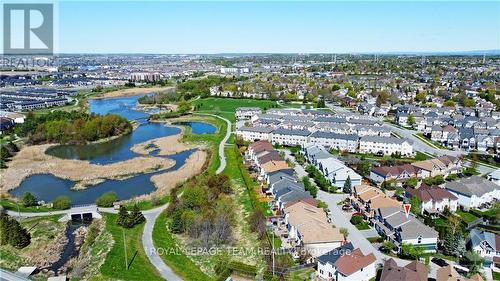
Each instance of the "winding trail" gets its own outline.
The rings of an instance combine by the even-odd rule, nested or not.
[[[224,148],[231,134],[232,127],[232,123],[227,119],[223,117],[214,114],[202,113],[194,113],[197,115],[213,116],[212,117],[218,118],[226,122],[227,126],[226,130],[226,134],[223,139],[219,144],[219,154],[220,164],[217,170],[216,169],[216,174],[220,174],[225,168],[227,164],[226,158],[225,155]]]

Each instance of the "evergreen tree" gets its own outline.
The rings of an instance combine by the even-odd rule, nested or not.
[[[0,218],[0,245],[5,245],[9,243],[10,231],[11,227],[10,226],[11,222],[9,217],[5,214],[2,214]]]
[[[10,232],[10,237],[9,241],[12,246],[18,249],[22,249],[30,244],[31,236],[29,232],[19,224],[16,220],[12,219],[12,228]]]
[[[26,207],[35,206],[37,205],[37,199],[33,194],[29,192],[25,192],[22,197],[22,201],[24,206]]]
[[[134,205],[134,206],[130,215],[130,222],[131,226],[129,227],[132,227],[145,221],[145,217],[144,216],[137,205]]]
[[[119,209],[119,212],[117,220],[117,224],[123,227],[128,227],[129,215],[127,210],[125,206],[121,205]]]
[[[183,233],[184,231],[184,224],[182,218],[182,210],[177,209],[177,210],[174,211],[172,215],[172,220],[170,224],[170,228],[173,234],[174,233]]]
[[[351,193],[352,186],[351,181],[351,180],[350,176],[348,176],[345,182],[343,187],[343,191],[346,193]]]

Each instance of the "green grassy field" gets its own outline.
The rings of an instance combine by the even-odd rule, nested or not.
[[[16,202],[4,198],[0,198],[0,206],[1,206],[8,210],[24,212],[44,212],[55,211],[54,209],[46,207],[41,206],[33,207],[24,207],[22,203],[17,204]]]
[[[116,222],[118,216],[114,214],[104,214],[106,230],[110,232],[115,242],[111,250],[107,255],[104,263],[100,269],[102,276],[97,280],[107,280],[111,279],[116,280],[163,280],[160,275],[149,261],[144,251],[141,240],[144,224],[138,225],[130,229],[125,229],[117,225]],[[126,250],[128,269],[126,268],[125,251]]]
[[[292,281],[305,281],[311,280],[311,274],[315,272],[314,268],[306,268],[291,272],[285,279],[285,280]]]
[[[182,253],[173,236],[166,228],[167,220],[166,212],[164,212],[158,217],[153,230],[153,239],[155,248],[163,250],[157,252],[160,256],[171,269],[183,279],[188,281],[195,280],[211,280],[211,278],[204,274],[194,262]]]
[[[472,222],[478,218],[474,215],[470,213],[462,211],[463,210],[457,210],[456,213],[458,215],[467,223],[468,223]]]
[[[204,99],[200,99],[193,102],[193,105],[197,107],[197,111],[203,112],[207,112],[216,113],[221,116],[224,117],[233,122],[236,120],[234,115],[236,108],[241,107],[258,107],[265,110],[273,107],[277,107],[276,101],[265,100],[243,99],[221,98],[206,98]]]

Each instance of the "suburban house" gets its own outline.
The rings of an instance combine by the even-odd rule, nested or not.
[[[450,212],[456,212],[458,205],[458,198],[446,189],[435,186],[436,187],[431,187],[427,185],[423,184],[417,189],[411,188],[406,188],[405,193],[405,197],[410,198],[414,196],[418,198],[422,203],[421,208],[423,214],[425,212],[432,215],[442,213],[447,207]]]
[[[297,130],[291,129],[279,128],[274,130],[271,136],[271,142],[274,144],[294,146],[297,145],[305,145],[308,141],[308,136],[312,133],[307,130]]]
[[[443,156],[427,160],[414,162],[410,164],[405,164],[394,166],[384,166],[371,168],[370,179],[377,183],[381,183],[387,180],[403,181],[411,177],[422,178],[432,177],[440,175],[445,177],[451,174],[457,173],[461,168],[461,161],[459,158],[451,156]]]
[[[420,247],[426,252],[436,252],[437,246],[438,234],[439,233],[432,228],[422,223],[411,214],[407,217],[402,208],[390,207],[386,208],[379,208],[376,213],[375,217],[372,221],[378,233],[385,239],[394,243],[400,252],[403,243],[407,243],[416,246]]]
[[[261,176],[265,177],[267,175],[278,171],[285,170],[294,170],[289,167],[287,162],[283,160],[280,160],[276,161],[272,160],[260,166],[261,170]]]
[[[329,181],[333,185],[339,188],[343,187],[348,178],[350,178],[351,186],[361,184],[362,177],[349,167],[345,166],[342,162],[332,156],[324,159],[317,160],[317,167],[322,173]]]
[[[454,195],[458,198],[458,204],[466,208],[478,208],[487,207],[491,203],[496,200],[500,200],[500,187],[496,184],[484,178],[477,176],[473,176],[468,178],[464,178],[457,181],[449,182],[445,183],[444,187]]]
[[[289,232],[289,239],[297,246],[302,246],[310,253],[312,257],[318,257],[340,246],[344,239],[338,228],[334,228],[328,221],[325,211],[302,201],[294,202],[284,208],[284,220]]]
[[[497,169],[488,175],[488,179],[492,182],[498,185],[500,185],[500,169]]]
[[[246,154],[247,158],[256,161],[256,155],[264,151],[270,151],[274,150],[274,148],[272,144],[268,141],[262,140],[260,140],[249,144]]]
[[[239,107],[241,108],[237,108],[235,113],[237,119],[251,119],[254,115],[263,113],[262,112],[262,110],[260,108],[256,107]]]
[[[376,276],[376,268],[375,266],[376,262],[375,254],[371,253],[365,256],[358,247],[356,250],[350,242],[325,254],[319,257],[318,256],[317,277],[321,280],[348,281],[367,281]]]
[[[415,167],[420,170],[420,175],[422,178],[433,177],[440,175],[445,177],[452,173],[457,173],[460,169],[461,165],[461,161],[457,157],[447,156],[442,156],[440,157],[422,161],[418,161],[411,164]]]
[[[395,260],[391,258],[387,259],[383,266],[381,274],[379,281],[428,281],[428,272],[427,267],[423,264],[417,261],[413,261],[403,267],[398,266]]]
[[[358,139],[359,139],[358,135],[352,134],[342,134],[326,132],[316,131],[309,136],[309,142],[317,144],[330,148],[328,149],[334,149],[342,151],[357,152],[358,144]]]
[[[250,127],[245,126],[238,128],[236,131],[236,136],[241,138],[245,141],[271,140],[271,134],[274,130],[274,128],[270,127]]]
[[[359,153],[367,153],[387,155],[398,154],[405,156],[413,156],[413,148],[411,143],[407,140],[394,137],[368,136],[365,136],[360,138],[359,145]]]
[[[387,166],[373,167],[370,172],[370,179],[376,183],[381,183],[385,181],[390,180],[403,181],[409,178],[414,177],[421,178],[419,169],[410,164],[401,164],[403,165],[391,166]]]
[[[495,233],[489,232],[475,228],[470,231],[469,238],[467,242],[467,245],[469,249],[476,252],[482,256],[485,259],[484,266],[493,268],[495,265],[500,265],[500,235]]]
[[[353,187],[353,196],[351,199],[351,204],[355,210],[363,214],[365,218],[370,219],[374,217],[376,212],[379,208],[394,207],[401,207],[402,203],[388,196],[381,190],[375,187],[367,185],[358,185]]]
[[[484,281],[484,279],[478,274],[473,275],[470,279],[464,277],[458,273],[452,265],[447,265],[447,266],[439,268],[437,271],[436,277],[436,281]]]

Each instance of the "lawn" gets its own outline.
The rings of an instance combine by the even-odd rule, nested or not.
[[[163,261],[177,274],[184,280],[211,280],[211,278],[204,274],[194,262],[185,255],[183,254],[171,233],[166,229],[167,219],[166,212],[163,212],[156,221],[153,231],[153,241],[156,249],[163,249],[158,252]]]
[[[355,225],[358,230],[366,230],[370,229],[370,227],[366,221],[364,221],[359,224]]]
[[[107,255],[104,263],[100,269],[103,279],[107,280],[111,279],[130,280],[163,280],[160,275],[151,263],[147,257],[142,244],[142,236],[144,224],[138,225],[130,229],[126,229],[119,226],[116,223],[118,216],[114,214],[103,214],[106,226],[106,230],[110,232],[114,241],[113,247]],[[125,259],[125,252],[127,257],[127,262]],[[126,267],[126,261],[128,264],[128,270]]]
[[[456,213],[458,215],[467,223],[473,222],[474,220],[478,219],[478,217],[468,212],[465,212],[461,210],[457,210]]]
[[[198,107],[196,111],[206,111],[211,112],[226,118],[233,122],[236,120],[234,115],[236,108],[241,107],[257,107],[261,108],[265,110],[274,107],[278,107],[275,101],[266,100],[244,99],[222,98],[206,98],[204,99],[200,99],[193,102],[193,105]]]
[[[16,202],[4,198],[0,198],[0,206],[1,206],[8,210],[24,212],[44,212],[55,211],[54,209],[46,207],[41,206],[31,207],[24,207],[22,203],[17,204]]]
[[[500,280],[500,272],[497,272],[492,270],[492,274],[493,280]]]
[[[291,272],[285,279],[285,280],[292,281],[298,281],[311,280],[311,276],[315,271],[315,269],[311,267],[307,268],[306,268]]]

